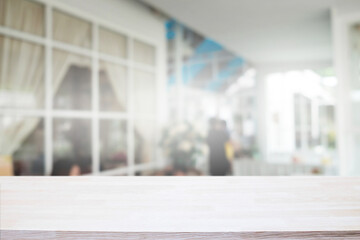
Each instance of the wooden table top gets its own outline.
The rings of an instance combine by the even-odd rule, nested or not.
[[[39,231],[62,232],[60,233],[90,231],[98,234],[123,233],[139,232],[177,233],[196,232],[204,234],[267,232],[323,232],[347,232],[360,240],[360,206],[360,178],[326,177],[0,177],[0,229],[6,234],[29,230],[28,233]]]

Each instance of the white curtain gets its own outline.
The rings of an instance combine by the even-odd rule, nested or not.
[[[86,48],[91,48],[91,43],[92,27],[91,23],[57,10],[53,10],[53,39],[62,42]]]
[[[44,47],[24,41],[6,37],[0,36],[0,107],[13,108],[22,108],[26,107],[44,109],[45,92],[44,71],[45,66],[44,59]],[[40,4],[35,3],[22,0],[0,0],[1,25],[36,34],[41,32],[38,28],[44,27],[44,23],[39,24],[39,16],[43,15],[43,9]],[[16,150],[20,147],[22,143],[36,127],[41,119],[37,118],[22,118],[21,117],[3,117],[0,126],[0,155],[13,155]],[[87,25],[75,18],[73,22],[69,21],[69,16],[64,16],[59,13],[54,16],[54,31],[58,34],[68,35],[66,39],[75,45],[84,46],[89,45],[89,32],[91,32],[91,25]],[[82,57],[62,51],[54,50],[52,63],[53,69],[53,96],[57,92],[66,73],[71,65],[83,65],[90,66],[86,58]],[[74,34],[68,34],[70,28]]]
[[[150,65],[155,65],[155,48],[152,46],[142,42],[136,40],[134,43],[134,60],[139,63]]]
[[[103,61],[101,61],[99,67],[100,72],[101,70],[105,71],[108,75],[108,79],[113,90],[117,100],[120,106],[126,110],[127,100],[127,85],[126,68],[123,66]],[[101,85],[100,87],[100,92],[101,90]],[[101,96],[101,91],[100,93],[100,98]]]
[[[135,134],[135,147],[136,149],[135,156],[139,162],[136,163],[147,163],[152,161],[154,156],[154,151],[156,147],[155,136],[155,125],[153,121],[149,120],[139,120],[134,122]]]
[[[134,90],[133,94],[134,104],[134,108],[135,114],[155,115],[156,111],[156,82],[155,75],[152,73],[139,70],[134,70]]]
[[[99,32],[99,51],[102,53],[125,59],[127,54],[127,41],[126,37],[122,35],[108,30],[100,27]]]
[[[134,90],[133,94],[134,104],[134,109],[135,115],[141,115],[142,114],[150,116],[156,116],[156,82],[155,75],[149,72],[138,70],[134,70]],[[138,156],[142,162],[150,162],[153,157],[155,145],[155,135],[154,122],[142,120],[135,122],[135,132],[136,144],[139,150]]]
[[[44,10],[44,6],[38,3],[32,1],[20,0],[0,0],[0,25],[4,26],[21,31],[37,35],[44,36],[44,31],[45,27],[44,19],[45,15]]]
[[[43,81],[44,71],[44,49],[42,46],[22,41],[0,36],[0,108],[9,107],[15,108],[24,107],[43,107],[44,91]],[[18,0],[0,0],[0,25],[33,34],[40,35],[44,35],[44,7],[33,2]],[[25,122],[22,118],[16,117],[2,117],[0,132],[0,155],[12,155],[21,143],[37,125],[39,119],[33,118],[28,118]]]

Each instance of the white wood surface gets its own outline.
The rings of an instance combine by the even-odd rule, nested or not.
[[[0,177],[1,194],[0,199],[0,226],[2,230],[98,231],[107,232],[227,232],[276,231],[360,231],[360,178],[320,177]]]
[[[119,232],[103,232],[83,231],[75,232],[53,231],[28,231],[6,230],[0,231],[0,239],[13,240],[37,240],[41,239],[52,240],[117,240],[167,240],[244,240],[321,240],[360,240],[360,231],[345,231],[325,232],[319,231],[291,232],[287,231],[279,232],[270,231],[266,232],[209,232],[205,233],[181,232],[140,232],[133,232],[129,233]]]

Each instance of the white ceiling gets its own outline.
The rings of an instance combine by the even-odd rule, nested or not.
[[[332,52],[331,43],[331,28],[330,9],[335,0],[142,0],[160,10],[198,32],[217,41],[246,59],[256,64],[267,64],[282,63],[331,61]],[[340,0],[343,2],[348,0]]]

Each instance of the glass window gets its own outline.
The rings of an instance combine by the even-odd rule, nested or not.
[[[53,124],[53,160],[56,165],[56,161],[62,161],[66,160],[78,165],[81,170],[81,174],[91,173],[91,155],[92,151],[91,130],[91,121],[88,119],[54,119]]]
[[[75,45],[81,47],[87,48],[91,48],[92,42],[91,38],[92,34],[92,27],[91,23],[63,12],[54,9],[53,14],[53,39],[59,41],[69,44]]]
[[[135,148],[135,162],[136,164],[147,163],[152,162],[154,158],[156,142],[155,131],[155,125],[153,121],[145,120],[136,120],[134,126]]]
[[[136,164],[148,163],[154,161],[156,144],[155,118],[157,109],[157,88],[156,75],[151,66],[156,66],[156,49],[153,45],[137,40],[133,40],[130,47],[128,36],[100,26],[96,36],[100,58],[109,60],[101,60],[71,49],[72,48],[90,52],[94,46],[93,25],[92,21],[70,14],[60,9],[54,8],[51,13],[51,33],[46,32],[46,2],[35,0],[0,0],[0,26],[8,30],[30,35],[41,40],[50,33],[51,56],[51,86],[45,84],[45,74],[47,65],[45,57],[45,45],[23,40],[21,36],[11,37],[0,33],[0,173],[2,176],[3,163],[8,163],[9,174],[22,175],[45,175],[45,147],[44,142],[45,130],[43,117],[47,114],[45,107],[49,102],[55,115],[50,118],[52,128],[47,130],[52,131],[51,150],[53,158],[53,172],[61,161],[79,166],[82,174],[92,173],[92,156],[98,154],[100,158],[100,170],[103,171],[121,168],[118,174],[128,175],[128,139],[132,139],[131,145]],[[97,74],[99,86],[94,85],[93,59],[99,62],[99,68]],[[130,100],[136,116],[129,119],[128,114],[121,114],[126,119],[114,119],[121,113],[128,113]],[[129,46],[132,60],[135,65],[132,70],[127,64],[121,64],[121,59],[129,58]],[[27,112],[35,115],[17,116],[7,116],[9,110],[14,111]],[[99,122],[99,136],[92,136],[92,124]],[[99,151],[93,153],[92,144],[93,137],[99,140]],[[92,114],[94,104],[99,104],[99,117]],[[117,59],[120,64],[111,62],[110,58]],[[51,99],[46,98],[47,90],[51,94]],[[129,123],[132,129],[129,133]],[[129,72],[132,78],[130,83]]]
[[[7,27],[12,28],[16,30],[25,32],[37,35],[44,36],[44,7],[43,5],[33,1],[21,0],[0,0],[0,25]]]
[[[17,40],[13,38],[4,37],[0,35],[0,50],[1,54],[0,59],[0,108],[26,108],[31,109],[44,107],[44,48],[40,45],[35,44],[20,40]]]
[[[117,64],[113,64],[106,62],[102,61],[100,62],[99,85],[99,98],[100,104],[99,102],[99,107],[101,111],[127,111],[127,71],[126,67]]]
[[[134,93],[133,95],[134,99],[134,110],[135,114],[150,114],[154,115],[156,112],[156,88],[155,77],[153,73],[138,70],[134,70],[134,90],[133,88]]]
[[[127,166],[128,159],[127,156],[127,125],[125,120],[100,120],[100,148],[101,170],[108,170]]]
[[[77,110],[90,110],[92,97],[91,94],[91,59],[59,50],[53,50],[53,82],[54,104],[54,108],[58,109]]]
[[[99,51],[102,53],[114,56],[116,57],[125,58],[127,57],[127,39],[124,35],[108,30],[104,28],[100,28],[99,33]]]
[[[12,168],[14,175],[44,175],[44,130],[43,121],[41,118],[29,117],[23,118],[25,117],[0,116],[0,158],[4,159],[7,158],[12,164]]]
[[[155,48],[152,46],[148,44],[144,43],[140,41],[135,40],[134,43],[134,61],[140,63],[150,65],[155,65]]]

